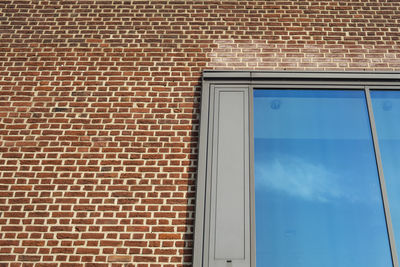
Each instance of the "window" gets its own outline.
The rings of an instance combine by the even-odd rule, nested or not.
[[[398,262],[395,241],[400,242],[400,93],[400,74],[396,73],[248,72],[230,72],[204,71],[203,82],[195,231],[194,266],[264,266],[284,267],[313,266],[333,266],[398,267]]]

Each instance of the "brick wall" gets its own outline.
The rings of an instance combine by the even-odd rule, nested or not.
[[[192,253],[200,87],[201,70],[208,69],[317,70],[400,71],[400,2],[396,0],[198,1],[180,1],[2,0],[0,7],[0,266],[96,266],[174,266],[191,265]]]

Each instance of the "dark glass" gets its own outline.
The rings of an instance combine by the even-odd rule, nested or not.
[[[382,200],[364,91],[313,90],[255,90],[254,95],[255,178],[256,239],[256,266],[293,267],[388,267],[392,264]]]

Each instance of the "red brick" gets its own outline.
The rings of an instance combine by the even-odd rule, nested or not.
[[[1,231],[4,232],[10,231],[15,232],[17,232],[22,231],[23,227],[21,226],[1,226]]]
[[[72,254],[74,250],[74,248],[65,247],[63,248],[52,248],[51,251],[52,253],[61,254]]]
[[[154,262],[156,261],[156,257],[150,256],[134,256],[134,262]]]
[[[0,262],[5,262],[3,261],[10,262],[15,261],[16,257],[15,255],[1,255],[0,253]]]
[[[77,239],[79,236],[79,234],[77,233],[58,233],[57,235],[57,239]]]
[[[77,248],[76,253],[79,254],[97,254],[95,255],[99,254],[99,251],[101,251],[97,248]]]
[[[22,243],[23,246],[34,246],[36,247],[43,246],[45,245],[45,241],[37,240],[23,240]]]

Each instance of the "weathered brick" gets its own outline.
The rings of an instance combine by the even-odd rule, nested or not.
[[[18,258],[19,261],[40,261],[41,257],[42,256],[36,255],[19,255]]]
[[[108,259],[109,262],[130,262],[132,258],[131,256],[127,255],[112,255],[114,256],[109,256]]]

